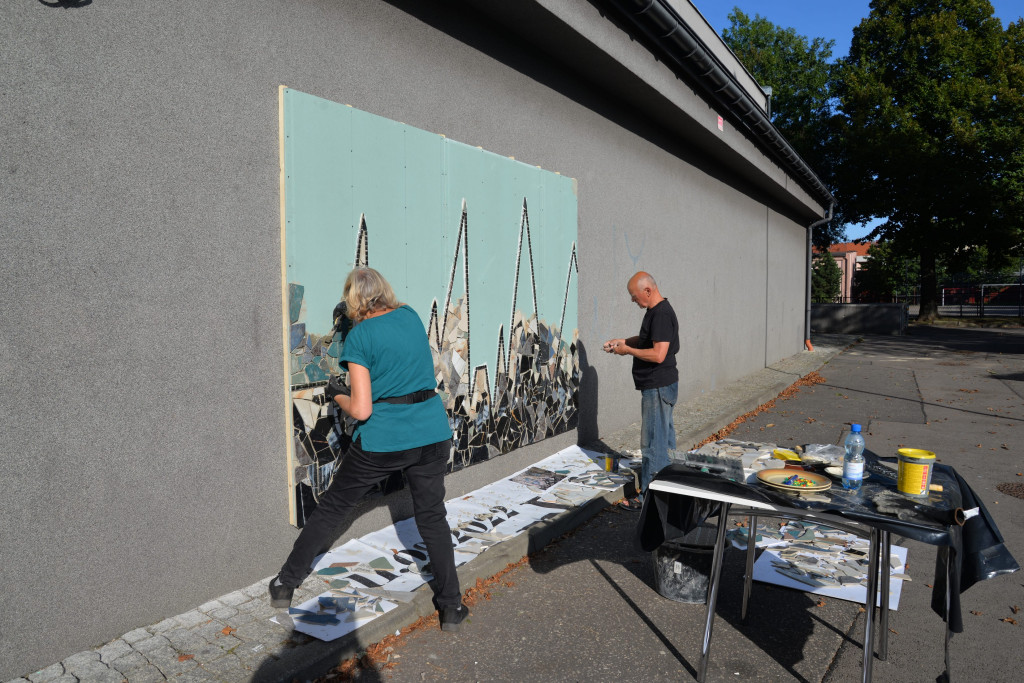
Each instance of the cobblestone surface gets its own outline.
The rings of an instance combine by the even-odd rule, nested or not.
[[[147,627],[137,628],[93,650],[77,653],[51,666],[5,683],[152,683],[172,680],[176,683],[201,682],[248,683],[262,667],[288,661],[301,662],[312,656],[323,656],[318,641],[269,620],[285,612],[270,607],[267,589],[271,576],[176,616]],[[777,393],[800,377],[820,367],[854,341],[855,337],[833,335],[815,340],[815,351],[793,356],[718,391],[708,392],[689,403],[676,406],[675,417],[681,448],[694,430],[703,429],[709,420],[729,418],[716,429],[731,421],[730,411],[747,412],[744,406],[772,392]],[[639,424],[603,438],[596,448],[619,451],[628,456],[639,442]],[[296,591],[295,603],[321,593],[322,588],[313,578]],[[410,609],[408,623],[419,617]]]

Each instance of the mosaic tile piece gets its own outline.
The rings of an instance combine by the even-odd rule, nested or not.
[[[301,317],[304,294],[304,286],[297,283],[288,283],[289,315],[291,324],[297,323]]]
[[[309,363],[305,368],[305,373],[308,382],[312,383],[315,382],[326,382],[329,378],[326,372],[319,366],[314,363]]]
[[[292,323],[290,330],[290,350],[294,350],[305,345],[305,338],[306,330],[305,323]]]

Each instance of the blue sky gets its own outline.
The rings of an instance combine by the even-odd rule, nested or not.
[[[795,29],[797,33],[810,38],[821,37],[834,40],[833,57],[838,59],[848,53],[854,27],[869,14],[870,0],[693,0],[691,1],[719,34],[731,24],[726,17],[736,6],[751,17],[758,14],[777,25]],[[1024,16],[1024,0],[989,0],[994,8],[994,14],[1003,21],[1004,26]],[[872,226],[849,225],[847,229],[847,238],[854,239],[868,233]]]

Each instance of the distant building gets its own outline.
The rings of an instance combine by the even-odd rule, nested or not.
[[[854,274],[865,266],[870,249],[874,246],[875,242],[864,243],[849,242],[832,245],[828,250],[838,265],[842,274],[840,285],[840,301],[849,302],[852,296]]]

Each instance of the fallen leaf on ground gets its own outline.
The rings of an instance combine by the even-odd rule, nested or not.
[[[973,615],[979,616],[983,615],[983,612],[979,611],[972,610],[969,612]]]
[[[1000,621],[1014,625],[1018,624],[1017,620],[1014,619],[1010,617],[1007,617],[1000,619]]]
[[[1019,613],[1020,609],[1020,607],[1016,605],[1015,605],[1011,607],[1011,611],[1015,614]]]
[[[892,628],[887,629],[892,633],[898,635],[898,631]]]
[[[817,606],[819,607],[823,607],[826,605],[826,601],[822,598],[817,602]]]
[[[194,658],[194,654],[183,654],[178,656],[178,662],[182,662],[190,660]]]
[[[232,635],[236,630],[236,629],[229,626],[226,626],[225,628],[220,631],[224,635]]]

